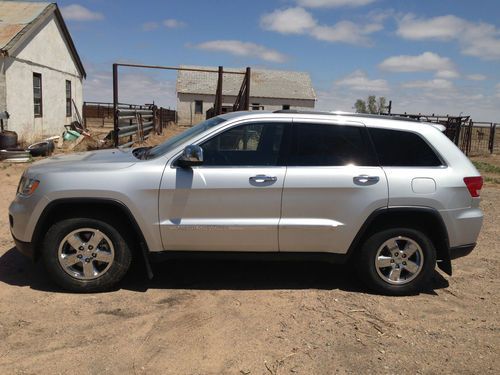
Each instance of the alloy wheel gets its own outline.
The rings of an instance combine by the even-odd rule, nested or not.
[[[80,228],[73,231],[66,235],[60,243],[58,250],[58,259],[62,269],[72,277],[83,280],[93,280],[103,275],[112,265],[115,255],[114,247],[109,237],[99,230],[94,228]]]

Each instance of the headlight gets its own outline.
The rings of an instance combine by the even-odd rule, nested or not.
[[[24,176],[22,176],[18,186],[17,193],[18,194],[24,196],[29,196],[33,194],[38,187],[39,185],[39,181],[35,179],[28,178]]]

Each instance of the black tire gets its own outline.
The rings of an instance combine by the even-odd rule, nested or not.
[[[369,288],[378,293],[388,295],[409,295],[417,293],[425,289],[433,274],[436,263],[436,253],[435,248],[431,240],[421,231],[409,228],[391,228],[373,234],[366,239],[361,248],[356,261],[358,273],[361,278]],[[392,284],[383,277],[383,272],[391,273],[391,267],[381,269],[382,276],[377,269],[375,262],[379,248],[388,241],[397,237],[410,239],[416,243],[420,247],[423,259],[420,263],[419,272],[415,272],[415,277],[409,271],[400,271],[402,276],[404,272],[408,275],[408,281],[402,281],[402,284]],[[405,239],[397,242],[401,247],[405,246]],[[402,261],[405,259],[398,259],[395,256],[396,261]],[[386,251],[390,248],[386,247],[381,251]],[[403,269],[403,266],[399,265],[397,267]],[[390,260],[392,267],[393,260]]]
[[[50,140],[49,141],[45,141],[33,144],[28,147],[27,151],[29,151],[31,155],[31,156],[35,157],[42,156],[47,156],[51,155],[55,148],[54,142]]]
[[[127,243],[119,231],[109,224],[100,220],[85,218],[73,218],[60,221],[53,225],[47,232],[42,244],[42,255],[45,266],[51,278],[62,288],[70,291],[81,292],[96,292],[107,291],[113,288],[126,274],[130,266],[132,259],[132,253]],[[71,276],[68,272],[65,271],[59,260],[59,247],[64,238],[72,232],[83,228],[91,228],[99,231],[105,235],[111,242],[114,249],[114,257],[108,269],[96,278],[90,280],[86,280]]]

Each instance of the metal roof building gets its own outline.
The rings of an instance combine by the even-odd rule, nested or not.
[[[250,90],[251,110],[305,109],[315,108],[316,95],[309,74],[304,72],[258,69],[252,69],[251,73]],[[178,123],[186,125],[192,125],[205,119],[206,111],[213,106],[217,85],[218,74],[196,71],[178,71],[176,88],[177,94]],[[222,87],[223,101],[223,108],[228,110],[233,104],[240,89],[243,77],[242,75],[224,74]],[[185,66],[181,68],[206,69],[218,70],[213,67]],[[246,69],[224,68],[224,71],[233,72],[244,72]]]

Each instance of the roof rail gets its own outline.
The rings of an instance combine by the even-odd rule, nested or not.
[[[351,117],[368,118],[381,119],[414,122],[424,122],[418,119],[402,116],[396,116],[384,114],[374,114],[356,113],[337,111],[330,111],[332,112],[323,111],[299,110],[277,110],[272,113],[279,113],[302,114],[322,115],[341,116]]]
[[[328,115],[332,115],[332,113],[330,112],[324,111],[304,110],[299,110],[290,109],[286,110],[277,110],[272,112],[275,113],[286,113],[305,114],[309,114]]]

